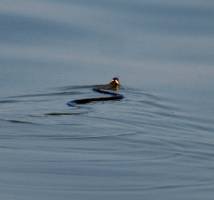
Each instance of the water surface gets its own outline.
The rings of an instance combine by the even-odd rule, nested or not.
[[[164,0],[156,1],[138,0],[130,1],[124,0],[108,1],[104,0],[80,1],[48,1],[23,0],[15,2],[3,0],[0,3],[0,71],[0,83],[1,87],[0,100],[0,195],[1,199],[123,199],[213,199],[214,179],[213,173],[214,165],[214,144],[213,67],[214,29],[213,22],[214,4],[210,1],[172,1]],[[119,76],[123,86],[120,92],[126,97],[121,101],[98,102],[80,106],[68,107],[66,103],[71,100],[82,98],[96,97],[100,95],[91,90],[93,85],[107,83],[113,76]]]

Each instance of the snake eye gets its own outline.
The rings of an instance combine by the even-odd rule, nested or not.
[[[114,80],[118,86],[120,84],[118,80]]]

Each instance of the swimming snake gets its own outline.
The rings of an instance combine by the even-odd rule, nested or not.
[[[111,95],[109,96],[100,97],[90,98],[86,98],[73,100],[68,102],[67,105],[70,106],[74,106],[76,104],[85,104],[93,102],[102,101],[116,100],[120,100],[124,98],[125,97],[121,94],[115,92],[113,91],[117,91],[120,87],[120,85],[119,78],[115,77],[114,77],[110,83],[105,85],[99,85],[94,87],[93,90],[93,91],[104,94]]]

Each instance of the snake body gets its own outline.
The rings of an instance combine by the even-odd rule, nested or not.
[[[74,106],[76,104],[85,104],[93,102],[104,101],[116,100],[120,100],[124,98],[124,96],[123,95],[109,90],[117,90],[119,86],[119,79],[117,78],[113,78],[113,80],[108,84],[104,86],[98,86],[93,88],[93,91],[104,94],[111,95],[109,96],[102,97],[88,98],[78,99],[71,101],[70,101],[66,104],[69,106]]]

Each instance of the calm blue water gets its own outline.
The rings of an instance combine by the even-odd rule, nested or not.
[[[171,1],[167,0],[113,0],[80,0],[76,1],[60,0],[22,0],[18,1],[0,0],[0,7],[0,129],[0,199],[9,200],[13,199],[20,200],[49,199],[54,200],[81,199],[152,199],[174,200],[187,199],[214,199],[214,94],[213,90],[214,78],[214,5],[214,1],[190,0]],[[126,98],[121,101],[102,102],[72,107],[65,105],[69,100],[100,96],[91,90],[92,85],[107,83],[114,76],[119,76],[123,86],[120,92]]]

